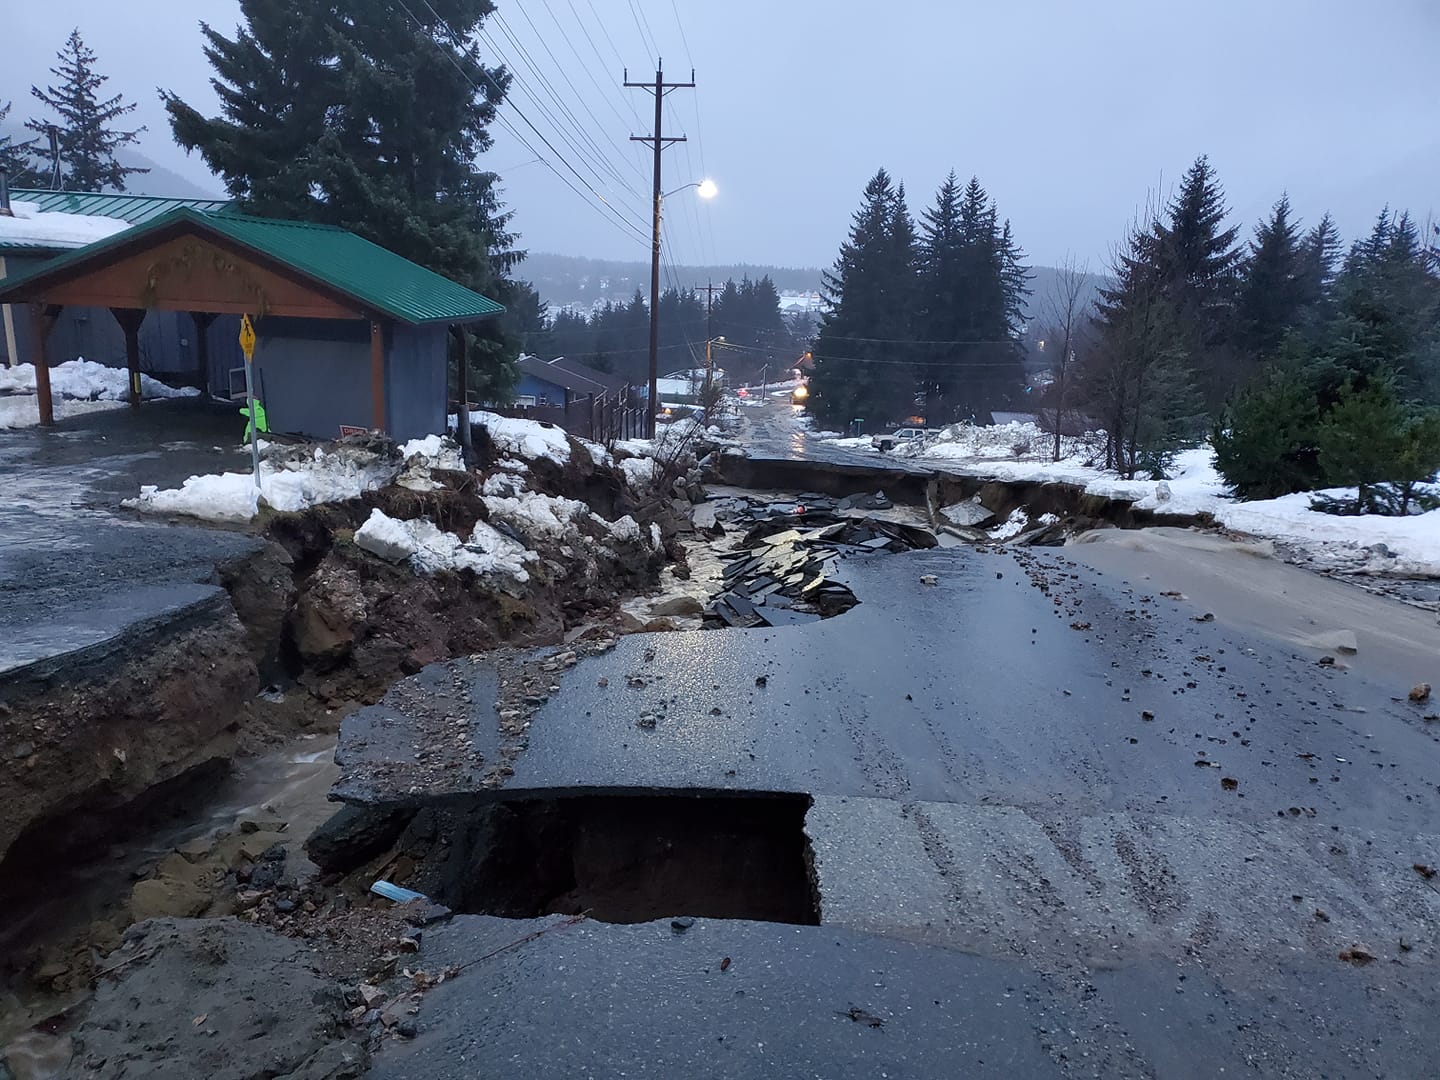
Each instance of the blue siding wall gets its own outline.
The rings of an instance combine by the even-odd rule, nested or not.
[[[564,405],[566,400],[564,387],[525,373],[516,384],[515,394],[516,398],[530,396],[535,398],[537,404]]]
[[[391,437],[401,441],[445,431],[447,422],[447,327],[443,326],[396,327],[387,336],[387,363],[386,376],[387,420]]]
[[[330,439],[338,437],[340,425],[368,427],[372,424],[369,323],[356,320],[295,319],[270,317],[259,322],[255,361],[256,392],[263,402],[272,431]],[[394,438],[404,440],[445,431],[446,327],[399,327],[386,330],[387,427]]]

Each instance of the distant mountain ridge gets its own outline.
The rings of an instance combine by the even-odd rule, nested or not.
[[[607,260],[547,253],[530,253],[517,269],[516,276],[530,281],[553,311],[570,305],[584,309],[608,301],[626,301],[638,290],[648,296],[651,269],[647,262]],[[820,291],[823,271],[818,268],[795,268],[743,263],[717,266],[677,266],[662,276],[662,288],[668,288],[672,279],[686,289],[712,282],[719,285],[729,279],[758,278],[769,275],[780,293],[812,293]],[[1031,322],[1044,321],[1059,294],[1058,269],[1046,265],[1032,267],[1027,315]],[[1084,304],[1093,301],[1105,279],[1102,275],[1087,274]]]

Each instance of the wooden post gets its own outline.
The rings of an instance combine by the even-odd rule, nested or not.
[[[470,423],[470,414],[468,398],[468,362],[466,333],[462,325],[452,325],[451,330],[458,343],[457,388],[459,401],[457,408],[457,434],[467,466],[472,463],[473,451],[473,441]],[[448,427],[448,371],[447,373],[447,423]]]
[[[371,386],[373,415],[372,420],[372,427],[382,433],[386,431],[385,358],[383,324],[373,318],[370,323],[371,345]]]
[[[47,308],[43,303],[34,303],[32,307],[32,320],[36,352],[35,357],[37,397],[40,426],[52,426],[54,421],[47,342],[49,333],[59,312],[59,307]]]
[[[204,394],[209,392],[209,377],[208,330],[216,317],[214,313],[191,312],[190,316],[194,325],[197,338],[196,363],[197,386]]]
[[[146,313],[142,310],[118,308],[111,308],[112,314],[124,332],[128,373],[129,374],[128,399],[132,408],[138,408],[141,402],[140,363],[138,333]]]

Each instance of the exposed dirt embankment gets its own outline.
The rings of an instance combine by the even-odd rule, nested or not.
[[[6,755],[0,762],[0,857],[37,821],[69,819],[63,838],[71,846],[84,840],[87,826],[99,831],[107,815],[153,787],[213,758],[230,756],[234,729],[257,688],[257,668],[246,645],[246,631],[221,593],[211,601],[195,605],[168,624],[143,628],[116,642],[103,654],[81,657],[61,671],[17,675],[0,684],[0,743]],[[42,847],[55,847],[59,836],[31,838]],[[91,816],[74,817],[81,808]]]
[[[1035,519],[1047,514],[1121,528],[1139,528],[1154,525],[1184,526],[1210,523],[1207,515],[1181,515],[1138,509],[1130,501],[1089,494],[1079,485],[1051,482],[1006,481],[940,472],[934,476],[933,505],[944,506],[979,496],[979,502],[1001,519],[1017,508],[1024,508]]]

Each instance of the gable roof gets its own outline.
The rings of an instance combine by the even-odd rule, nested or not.
[[[214,240],[315,283],[328,292],[341,295],[364,311],[409,324],[473,322],[503,313],[504,306],[346,230],[324,225],[255,218],[231,212],[210,214],[188,207],[178,207],[108,238],[62,255],[22,277],[5,280],[0,287],[0,302],[43,298],[43,286],[85,272],[89,263],[103,263],[180,234],[194,234]]]
[[[617,392],[622,392],[629,383],[625,378],[561,356],[555,358],[548,362],[552,368],[559,368],[586,379],[606,389]]]
[[[589,395],[606,391],[606,387],[601,384],[560,367],[548,363],[535,356],[527,354],[521,356],[517,361],[517,366],[522,375],[526,375],[581,395]]]

